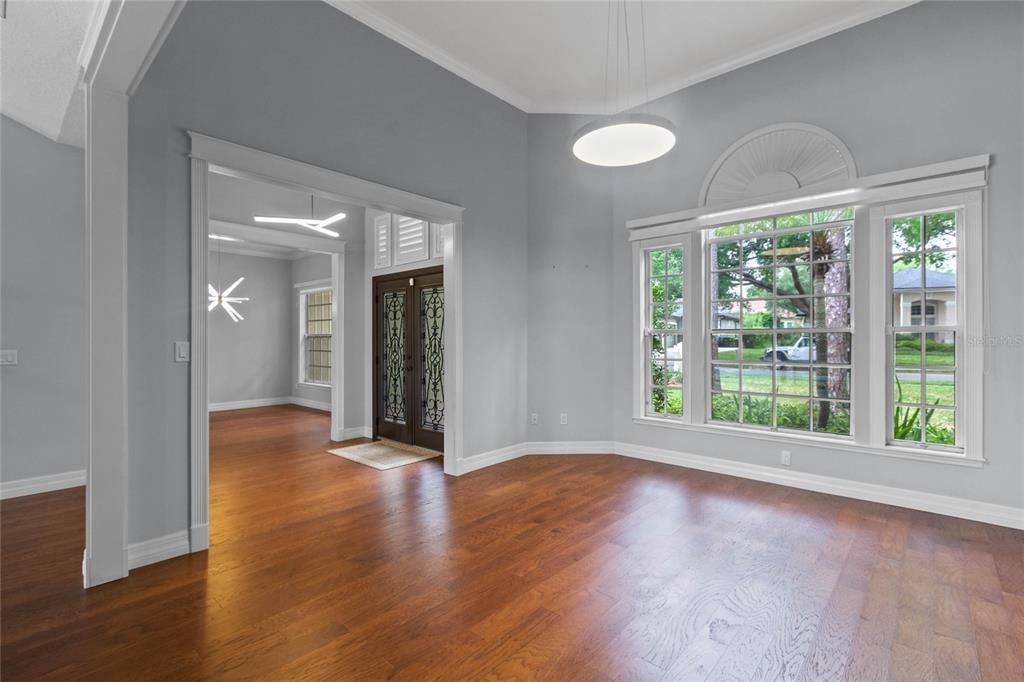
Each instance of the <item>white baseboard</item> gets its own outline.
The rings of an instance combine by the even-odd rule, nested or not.
[[[356,427],[349,427],[343,429],[340,435],[341,437],[334,440],[346,440],[358,438],[372,438],[372,428],[368,426],[358,426]]]
[[[208,408],[210,412],[236,410],[290,404],[293,398],[289,397],[275,397],[273,398],[266,398],[238,401],[215,403],[209,403]]]
[[[209,524],[199,524],[190,528],[189,535],[189,551],[193,553],[209,549]]]
[[[23,496],[81,486],[86,485],[86,470],[79,470],[43,476],[0,482],[0,499],[9,499]]]
[[[278,397],[215,403],[209,403],[208,408],[210,412],[224,411],[292,404],[328,412],[332,410],[329,402],[316,401],[296,396],[288,396],[286,397]]]
[[[616,443],[612,441],[535,441],[524,443],[524,454],[616,454]]]
[[[138,543],[128,545],[126,548],[127,562],[129,570],[133,569],[186,554],[190,552],[189,533],[183,530],[167,535]]]
[[[526,454],[526,444],[522,443],[482,453],[471,457],[455,460],[455,475],[460,475],[500,463],[519,458]]]
[[[558,454],[611,454],[734,476],[845,497],[950,516],[1024,530],[1024,508],[1014,507],[961,498],[850,480],[694,454],[609,441],[528,442],[503,448],[460,460],[456,464],[456,476],[531,454],[543,455]]]
[[[322,411],[331,412],[331,403],[327,402],[317,401],[300,397],[293,396],[287,399],[290,404],[292,404]]]

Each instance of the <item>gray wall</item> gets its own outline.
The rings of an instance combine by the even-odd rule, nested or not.
[[[294,306],[292,291],[292,260],[223,253],[210,249],[209,266],[210,279],[214,286],[228,287],[239,277],[246,278],[232,293],[252,300],[238,304],[237,310],[245,319],[234,323],[220,307],[208,312],[208,340],[209,402],[213,404],[290,396],[293,367],[296,363],[293,346],[292,310]]]
[[[612,245],[611,215],[612,211],[611,176],[606,169],[579,164],[567,147],[575,130],[586,120],[562,115],[531,115],[529,135],[529,327],[528,368],[529,412],[538,414],[539,424],[529,426],[529,440],[612,440],[612,341],[609,304],[613,293],[610,272]],[[568,414],[568,425],[559,425],[559,414]]]
[[[0,476],[6,481],[81,470],[86,468],[88,435],[88,364],[86,326],[86,268],[84,156],[82,150],[54,142],[3,116],[0,136],[2,191],[2,265],[0,346],[19,350],[19,365],[2,367],[2,434],[0,438]],[[165,343],[162,350],[170,358],[170,345]]]
[[[588,410],[612,413],[615,440],[778,467],[779,449],[727,436],[670,430],[631,423],[632,365],[631,251],[624,226],[626,220],[695,206],[703,178],[718,155],[743,134],[772,123],[796,119],[834,131],[850,148],[863,175],[989,152],[994,154],[989,197],[989,249],[987,255],[992,335],[1011,338],[1024,333],[1019,295],[1020,254],[1024,252],[1022,224],[1022,106],[1024,6],[1016,3],[924,3],[667,96],[646,108],[676,121],[678,146],[662,159],[631,169],[606,171],[614,183],[614,211],[605,225],[578,188],[594,171],[581,165],[566,168],[560,185],[539,188],[531,177],[530,270],[537,274],[543,263],[573,262],[587,235],[611,229],[611,260],[586,281],[610,281],[611,305],[588,311],[587,339],[611,334],[614,348],[603,364],[612,374],[613,388],[605,405],[597,393],[585,396]],[[849,479],[1018,506],[1024,502],[1024,468],[1019,391],[1024,382],[1024,348],[1012,342],[987,348],[991,371],[985,378],[987,467],[978,470],[807,447],[787,446],[793,453],[793,469]],[[557,339],[578,339],[580,316],[541,314],[544,326],[535,325],[533,307],[545,291],[551,300],[580,286],[579,273],[564,267],[531,296],[530,359],[531,410],[569,386],[597,381],[590,374],[600,368],[570,362],[548,363],[543,359]],[[531,171],[569,156],[569,132],[580,122],[568,116],[531,117]],[[566,216],[588,215],[564,235]],[[584,350],[589,365],[597,355]],[[559,230],[541,238],[539,230]]]
[[[188,146],[185,131],[189,129],[464,206],[464,336],[466,381],[464,454],[472,455],[520,442],[526,438],[526,358],[527,150],[527,116],[321,2],[189,2],[129,105],[128,364],[128,543],[157,537],[187,528],[188,444],[188,365],[172,363],[170,341],[188,338],[189,262]]]

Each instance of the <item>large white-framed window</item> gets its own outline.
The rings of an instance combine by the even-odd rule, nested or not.
[[[721,433],[793,443],[818,443],[833,449],[977,466],[983,461],[982,423],[984,366],[983,179],[973,176],[954,180],[971,186],[966,191],[928,192],[928,198],[906,198],[917,186],[908,184],[850,196],[850,203],[837,205],[835,195],[792,201],[800,211],[782,212],[777,204],[766,204],[760,215],[753,209],[736,209],[743,221],[712,220],[702,215],[694,227],[680,223],[649,229],[650,237],[634,238],[635,321],[634,419],[637,423]],[[680,283],[665,287],[664,252],[680,249]],[[660,387],[678,389],[683,399],[681,413],[662,408]],[[685,314],[677,319],[666,312],[680,292]],[[664,367],[682,379],[677,383],[663,383]],[[942,178],[922,187],[928,190],[955,181]],[[673,336],[670,357],[663,336]]]
[[[885,350],[884,378],[876,376],[872,386],[885,411],[875,417],[885,421],[884,444],[893,447],[907,447],[971,459],[982,458],[983,350],[985,341],[982,256],[984,244],[981,190],[885,204],[871,209],[871,231],[881,234],[873,255],[885,263],[883,305],[873,313],[884,334],[879,334],[874,348]],[[885,396],[878,395],[878,384],[884,380]]]
[[[851,436],[853,311],[852,277],[853,206],[767,217],[703,231],[707,264],[707,338],[708,420],[774,431],[780,430],[846,437]]]
[[[644,319],[643,341],[644,351],[644,415],[681,420],[685,411],[683,357],[686,338],[685,324],[684,271],[688,269],[686,262],[686,250],[679,242],[650,246],[643,251],[642,271],[644,295],[643,311]]]
[[[331,340],[333,329],[332,310],[333,306],[332,291],[330,287],[303,290],[299,292],[299,335],[300,339],[299,376],[302,383],[326,386],[331,386]]]

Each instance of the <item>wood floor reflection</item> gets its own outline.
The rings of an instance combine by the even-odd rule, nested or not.
[[[443,476],[439,459],[381,472],[328,454],[328,417],[296,406],[215,413],[211,421],[211,550],[135,570],[127,579],[86,591],[79,588],[85,491],[74,489],[2,502],[2,679],[151,679],[652,680],[1022,680],[1024,670],[1024,532],[614,456],[544,456],[523,458],[454,479]]]

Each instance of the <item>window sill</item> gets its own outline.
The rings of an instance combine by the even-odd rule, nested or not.
[[[331,383],[321,383],[305,381],[301,381],[297,384],[301,386],[306,386],[320,388],[325,388],[329,389],[332,388]]]
[[[855,453],[973,468],[981,468],[987,461],[983,459],[969,458],[962,454],[931,452],[922,452],[915,449],[896,446],[888,446],[880,448],[857,444],[850,440],[841,440],[816,436],[773,432],[757,432],[746,429],[714,424],[689,424],[673,420],[646,416],[633,418],[634,424],[746,438],[768,443],[782,443],[817,447]]]

